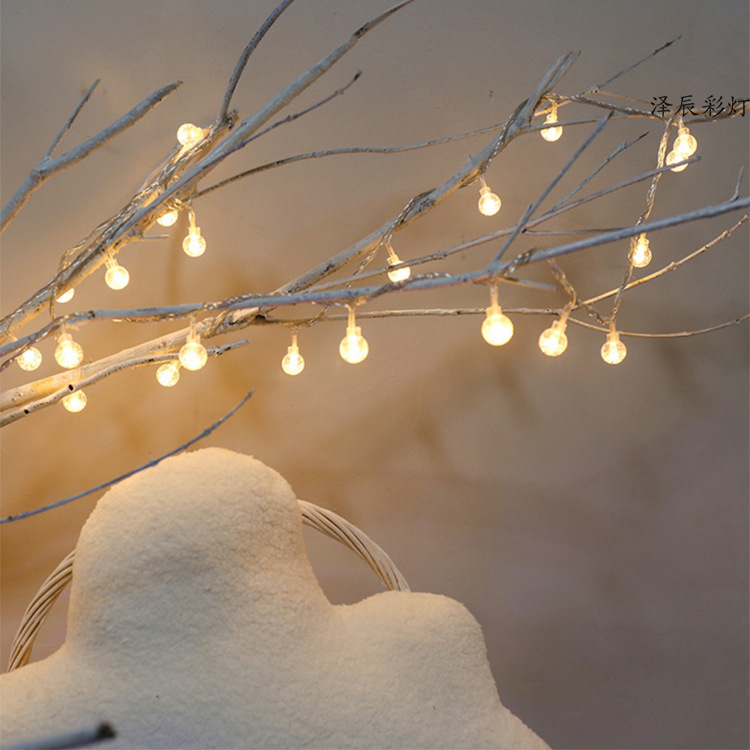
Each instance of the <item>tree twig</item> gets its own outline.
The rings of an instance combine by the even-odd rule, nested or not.
[[[8,225],[35,191],[48,179],[56,173],[75,163],[80,161],[93,151],[99,148],[123,131],[133,125],[179,86],[181,81],[162,87],[153,93],[116,121],[78,146],[54,158],[45,157],[32,171],[0,213],[0,233]]]
[[[105,489],[149,468],[158,464],[168,458],[186,450],[193,445],[209,435],[235,414],[252,396],[255,390],[253,388],[228,412],[217,421],[183,444],[155,459],[149,461],[134,469],[85,491],[44,506],[12,516],[0,518],[0,524],[21,520],[70,503],[94,493]]]

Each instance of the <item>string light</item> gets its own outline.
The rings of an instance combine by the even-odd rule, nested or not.
[[[178,218],[179,214],[178,208],[173,207],[169,207],[165,212],[158,216],[156,220],[158,224],[165,227],[169,227],[175,224]]]
[[[179,361],[183,367],[189,370],[194,371],[198,370],[205,366],[208,357],[206,348],[200,342],[200,337],[195,330],[193,323],[191,321],[191,329],[188,335],[187,340],[180,350],[178,355]]]
[[[481,326],[481,333],[485,341],[491,345],[496,346],[500,346],[505,344],[512,338],[514,330],[512,321],[503,313],[498,301],[497,287],[493,285],[491,288],[491,304],[486,310],[486,317]]]
[[[177,129],[177,140],[184,148],[191,148],[199,143],[203,139],[205,132],[203,129],[191,123],[184,123]]]
[[[542,129],[540,132],[543,139],[549,142],[554,142],[560,139],[563,133],[563,128],[561,126]],[[547,116],[545,120],[545,125],[556,123],[558,122],[557,109],[557,103],[553,101],[551,111]]]
[[[652,261],[652,253],[650,249],[650,244],[644,232],[637,237],[631,240],[631,248],[629,254],[629,260],[634,267],[641,268],[645,267]]]
[[[354,307],[349,307],[348,322],[346,335],[340,343],[339,351],[341,356],[346,362],[354,364],[361,362],[368,356],[369,351],[369,347],[367,342],[361,334],[361,328],[356,325]]]
[[[292,333],[292,343],[288,348],[287,353],[283,358],[281,364],[282,370],[287,374],[293,376],[300,374],[303,370],[305,366],[305,361],[299,351],[297,340],[297,335]]]
[[[387,273],[389,280],[395,283],[408,279],[411,274],[411,268],[408,266],[401,266],[403,267],[395,268]],[[400,259],[393,249],[391,245],[388,241],[385,241],[385,246],[388,252],[389,257],[388,262],[390,266],[393,266],[401,263]]]
[[[627,352],[626,346],[619,340],[619,335],[615,329],[614,322],[611,322],[609,331],[606,342],[601,349],[601,355],[603,360],[608,364],[615,365],[623,361],[626,356]]]
[[[161,365],[156,371],[156,378],[160,385],[167,387],[171,387],[177,384],[180,378],[180,361],[174,360]]]
[[[697,148],[697,140],[690,134],[689,130],[683,123],[681,117],[678,127],[678,134],[673,144],[672,149],[666,158],[666,164],[670,166],[675,163],[686,160],[696,152]],[[689,165],[685,164],[684,165],[672,168],[672,172],[679,172],[684,170]]]
[[[494,193],[490,189],[482,175],[479,178],[481,183],[480,192],[480,197],[478,203],[479,211],[486,216],[493,216],[500,210],[502,203],[501,199]]]
[[[691,135],[688,128],[683,123],[681,119],[678,128],[678,135],[673,144],[672,150],[682,159],[686,159],[693,155],[697,149],[697,141],[695,137]]]
[[[188,234],[184,239],[182,244],[183,250],[189,257],[199,257],[205,252],[206,246],[206,240],[201,236],[201,232],[200,228],[196,226],[195,219],[195,214],[191,208],[189,214],[189,227]]]
[[[67,333],[62,333],[57,340],[58,344],[54,355],[57,362],[60,366],[66,369],[72,369],[79,366],[83,360],[83,351],[81,346],[73,340],[71,335]]]
[[[130,278],[129,273],[126,268],[118,264],[116,260],[109,255],[107,255],[105,260],[107,268],[105,275],[105,282],[109,288],[116,290],[120,290],[128,285]]]
[[[74,296],[75,292],[75,288],[70,287],[59,295],[55,300],[59,303],[65,303],[71,300]]]
[[[554,321],[550,327],[544,330],[540,336],[538,341],[539,347],[543,354],[550,357],[556,357],[561,355],[567,349],[568,341],[567,337],[565,333],[568,318],[571,308],[570,306],[566,306],[559,319]]]
[[[30,346],[23,351],[16,359],[16,361],[20,368],[26,371],[34,371],[41,365],[42,359],[42,354],[37,348]]]
[[[684,160],[676,152],[671,151],[667,154],[666,161],[666,165],[669,166]],[[672,172],[680,172],[687,168],[688,164],[682,164],[682,165],[670,168]]]
[[[82,411],[87,406],[87,395],[81,390],[69,394],[62,398],[61,402],[65,409],[70,412],[75,413]]]

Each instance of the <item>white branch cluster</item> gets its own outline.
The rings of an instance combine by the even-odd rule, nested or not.
[[[397,148],[366,147],[295,154],[206,187],[203,183],[216,166],[273,128],[293,120],[344,92],[348,85],[305,110],[272,122],[273,118],[347,54],[362,37],[411,1],[402,2],[358,29],[344,43],[294,80],[261,108],[243,119],[229,109],[231,97],[248,59],[269,28],[293,0],[284,0],[272,13],[240,57],[213,122],[206,126],[198,143],[174,147],[115,216],[105,220],[78,244],[63,254],[56,274],[0,322],[2,368],[6,367],[27,348],[68,328],[115,320],[134,324],[159,320],[192,320],[174,331],[50,377],[28,383],[2,394],[0,424],[8,424],[62,399],[66,395],[125,369],[172,361],[192,330],[205,341],[258,324],[276,323],[295,328],[323,320],[339,319],[342,315],[328,312],[332,306],[356,306],[380,296],[458,285],[510,283],[535,285],[520,276],[523,267],[600,245],[748,208],[750,201],[738,193],[717,204],[667,218],[648,221],[659,180],[672,166],[665,166],[666,143],[677,127],[677,112],[662,118],[640,106],[606,103],[601,86],[573,96],[558,95],[554,89],[579,55],[570,52],[555,62],[526,100],[519,104],[505,122],[489,129]],[[55,301],[62,291],[73,288],[132,242],[151,238],[147,234],[159,216],[171,206],[188,207],[202,196],[233,181],[296,161],[360,152],[383,153],[428,147],[485,132],[491,135],[483,149],[435,188],[413,197],[398,214],[366,236],[273,291],[189,305],[121,310],[97,310],[58,316]],[[367,270],[377,249],[397,233],[439,206],[463,187],[479,181],[490,163],[515,139],[551,127],[533,119],[569,104],[585,105],[606,116],[562,122],[564,126],[596,125],[588,138],[514,226],[409,261],[410,268],[429,266],[430,270],[393,283],[382,276],[389,268]],[[586,196],[577,197],[588,182],[622,152],[639,142],[643,136],[622,145],[553,207],[537,215],[542,202],[609,122],[622,117],[661,121],[664,126],[654,169]],[[519,237],[545,233],[537,228],[561,214],[640,181],[648,182],[647,208],[633,224],[613,230],[591,231],[587,238],[512,255],[513,242]],[[130,127],[179,86],[176,82],[154,92],[121,118],[85,142],[56,157],[52,154],[97,86],[92,86],[43,157],[2,211],[0,229],[6,228],[43,181],[77,162]],[[652,274],[633,281],[631,263],[619,288],[582,300],[561,272],[555,271],[558,282],[570,298],[564,314],[579,311],[596,321],[570,320],[604,331],[613,326],[624,292],[672,270],[713,246],[745,221],[746,216],[712,242]],[[459,275],[440,272],[440,262],[451,255],[501,239],[502,244],[490,263]],[[371,314],[379,316],[481,314],[484,310],[393,310]],[[321,313],[313,318],[275,318],[273,311],[309,304],[320,305]],[[245,339],[208,348],[209,357],[248,343]],[[357,261],[360,267],[348,277],[326,281],[332,274]],[[592,306],[610,297],[615,300],[610,314],[602,316]],[[46,309],[51,320],[22,333]],[[519,311],[558,316],[561,310],[523,308]],[[748,316],[700,331],[685,331],[675,335],[690,335],[737,322]]]

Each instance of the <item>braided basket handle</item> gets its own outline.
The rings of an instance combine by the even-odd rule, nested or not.
[[[303,523],[340,542],[348,547],[367,563],[388,590],[410,591],[408,583],[385,551],[361,530],[335,513],[306,501],[298,500]],[[33,645],[40,629],[53,605],[71,579],[75,550],[73,550],[60,563],[42,585],[27,608],[13,642],[9,660],[8,671],[14,670],[28,663]]]

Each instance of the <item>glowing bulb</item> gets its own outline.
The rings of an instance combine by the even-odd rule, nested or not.
[[[403,266],[390,271],[387,273],[389,280],[395,283],[408,279],[411,274],[411,270],[409,266]],[[389,255],[388,263],[391,267],[402,262],[391,246],[389,242],[384,242]]]
[[[28,371],[36,370],[41,364],[42,360],[42,354],[38,349],[32,346],[25,349],[16,359],[16,361],[21,369]]]
[[[631,241],[631,247],[629,255],[629,259],[633,266],[639,268],[646,267],[650,262],[652,258],[652,253],[649,246],[649,242],[644,232],[635,240]]]
[[[668,153],[666,159],[666,164],[669,166],[684,160],[684,157],[679,156],[674,150]],[[671,168],[671,171],[676,172],[680,172],[684,170],[689,165],[685,164]]]
[[[65,303],[69,301],[73,298],[75,293],[75,288],[71,287],[59,295],[55,300],[60,303]]]
[[[107,270],[105,274],[105,282],[107,286],[114,290],[120,290],[127,286],[129,282],[129,272],[122,266],[117,263],[114,259],[107,257],[106,262]]]
[[[206,241],[201,235],[200,228],[196,226],[195,217],[195,212],[189,207],[189,227],[188,234],[184,239],[182,245],[184,252],[191,257],[199,257],[205,252],[206,246]]]
[[[697,149],[697,140],[690,133],[687,127],[680,123],[678,130],[678,135],[673,144],[672,149],[679,158],[679,160],[687,159],[695,153]]]
[[[208,357],[206,348],[200,342],[200,337],[193,330],[188,336],[186,344],[181,348],[178,355],[181,365],[187,369],[193,371],[198,370],[205,366]]]
[[[163,213],[156,219],[157,223],[162,226],[167,227],[171,226],[175,224],[178,218],[179,214],[178,210],[174,208],[170,208]]]
[[[83,359],[83,351],[81,346],[73,340],[69,334],[63,333],[57,338],[58,344],[54,355],[58,364],[62,367],[68,369],[74,368],[80,365]]]
[[[172,387],[178,383],[180,376],[180,363],[177,361],[171,361],[160,366],[157,370],[156,377],[159,384],[165,387]]]
[[[562,136],[563,130],[562,126],[543,129],[545,130],[540,130],[542,138],[549,142],[555,142]],[[545,120],[545,125],[556,123],[558,122],[557,111],[557,105],[553,103],[551,112],[547,116]]]
[[[512,338],[514,330],[513,323],[507,316],[503,314],[497,298],[497,287],[491,287],[491,303],[490,307],[486,308],[486,317],[481,326],[481,332],[483,337],[486,342],[494,346],[500,346],[505,344]]]
[[[86,407],[87,401],[87,396],[81,389],[67,395],[61,399],[61,403],[67,411],[74,413],[82,411]]]
[[[184,252],[191,257],[199,257],[205,252],[206,246],[206,241],[201,235],[199,227],[191,226],[187,235],[184,239],[182,245]]]
[[[291,345],[288,348],[287,354],[283,358],[281,364],[283,370],[286,374],[294,376],[299,374],[303,371],[305,364],[304,359],[300,353],[297,343],[297,336],[293,333]]]
[[[493,216],[500,210],[502,203],[501,199],[496,194],[492,192],[482,176],[480,176],[481,185],[480,192],[480,196],[478,204],[479,211],[486,216]]]
[[[186,123],[181,125],[177,131],[177,140],[184,148],[190,148],[198,144],[204,138],[204,130],[196,125],[190,123]]]
[[[354,308],[349,308],[349,319],[345,336],[340,343],[339,351],[340,355],[346,362],[354,364],[361,362],[368,356],[369,351],[369,347],[367,342],[361,334],[361,328],[355,324],[355,319]]]
[[[619,335],[612,325],[608,334],[607,339],[601,350],[601,354],[602,358],[606,363],[614,365],[618,364],[623,361],[627,353],[626,347],[619,339]]]
[[[567,348],[568,340],[565,333],[566,325],[566,321],[562,319],[553,322],[551,326],[542,332],[539,338],[539,349],[547,356],[552,357],[556,357],[562,354]]]

